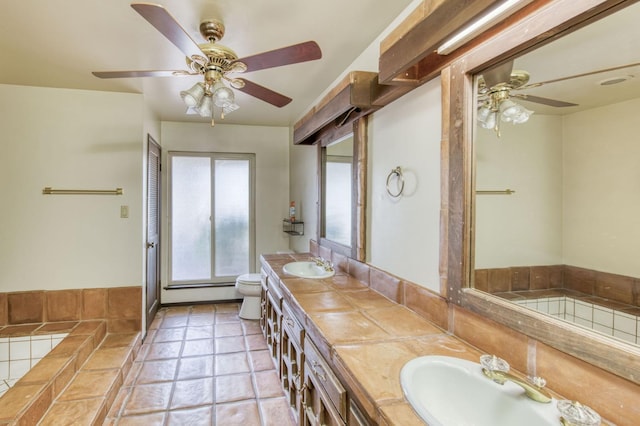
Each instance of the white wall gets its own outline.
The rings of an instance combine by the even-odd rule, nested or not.
[[[0,127],[2,131],[2,153],[0,157],[0,191],[3,207],[0,211],[0,292],[42,289],[48,290],[142,285],[143,255],[141,248],[142,222],[142,182],[143,122],[144,108],[142,95],[89,91],[0,85]],[[42,195],[42,189],[47,186],[64,189],[112,189],[123,187],[123,196],[60,195]],[[129,219],[120,219],[120,205],[129,205]]]
[[[166,153],[170,151],[256,153],[256,267],[255,271],[259,273],[259,256],[263,253],[274,253],[279,250],[289,249],[289,239],[282,229],[282,219],[288,216],[289,202],[289,129],[285,127],[247,126],[216,124],[214,128],[207,123],[194,123],[162,122],[161,126],[163,159],[163,211],[168,212]],[[211,289],[198,290],[162,290],[162,303],[169,303],[192,300],[211,300],[217,298],[235,298],[234,288],[220,289]],[[163,222],[161,249],[163,257],[162,283],[167,283],[167,235],[167,219],[165,215]]]
[[[635,115],[640,108],[640,98],[616,104],[563,116],[534,116],[524,125],[504,125],[499,140],[492,131],[478,130],[477,146],[477,189],[515,189],[515,195],[480,195],[476,197],[476,268],[556,264],[564,264],[635,277],[640,277],[640,264],[637,259],[640,243],[639,198],[640,166],[639,123]]]
[[[303,209],[302,218],[305,222],[305,236],[290,236],[290,248],[298,252],[308,252],[310,239],[317,239],[318,219],[317,214],[318,192],[318,186],[317,146],[294,146],[290,151],[291,177],[291,199],[301,203]],[[311,108],[319,103],[327,93],[339,83],[352,71],[378,71],[379,48],[380,42],[408,16],[417,6],[421,4],[423,0],[413,0],[396,18],[338,77],[310,104],[305,112],[298,119],[302,118]],[[293,132],[290,139],[293,140]]]
[[[640,138],[640,122],[637,115],[640,110],[640,98],[566,116],[564,120],[564,209],[563,234],[564,262],[571,265],[640,278],[640,263],[637,258],[640,251]]]
[[[309,252],[309,239],[317,239],[318,223],[318,150],[316,146],[291,146],[290,153],[290,186],[291,200],[296,201],[298,220],[305,221],[304,236],[290,236],[290,249],[299,252]]]
[[[516,125],[508,123],[502,125],[500,139],[493,130],[478,128],[476,132],[476,190],[498,190],[511,189],[517,191],[511,195],[476,195],[476,241],[475,268],[493,268],[513,266],[562,264],[562,118],[558,116],[546,116],[534,114],[527,123]]]
[[[369,119],[369,136],[367,248],[367,260],[370,264],[438,292],[440,288],[439,279],[440,197],[441,86],[440,79],[436,78],[376,112]],[[386,184],[389,173],[399,165],[402,170],[405,183],[403,194],[395,199],[387,193]]]

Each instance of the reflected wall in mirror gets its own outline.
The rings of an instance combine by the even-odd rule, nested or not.
[[[473,284],[475,288],[628,343],[640,344],[640,207],[640,122],[637,117],[640,110],[640,38],[640,4],[635,4],[544,46],[494,68],[480,72],[475,79],[477,112],[474,138],[476,195],[474,205],[475,227]],[[514,103],[534,113],[527,120],[515,125],[507,112],[514,109]]]
[[[325,237],[329,240],[350,247],[352,238],[352,223],[351,219],[352,197],[353,162],[353,133],[344,138],[334,142],[326,147],[325,173],[323,175],[324,193],[324,207]]]

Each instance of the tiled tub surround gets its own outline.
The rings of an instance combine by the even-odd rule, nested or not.
[[[50,334],[10,337],[0,337],[0,397],[34,366],[68,335],[68,333],[59,333],[55,334]]]
[[[474,279],[474,285],[477,289],[497,295],[504,293],[514,293],[555,289],[561,289],[578,292],[583,295],[596,297],[604,300],[617,302],[634,307],[640,307],[640,278],[619,275],[567,265],[551,265],[547,266],[532,266],[485,269],[476,269]]]
[[[595,303],[566,296],[534,298],[513,301],[518,304],[553,316],[605,334],[632,343],[640,344],[640,317],[626,312],[614,309]]]
[[[64,332],[69,334],[28,372],[0,397],[0,425],[58,425],[62,424],[87,425],[101,425],[140,347],[140,332],[107,334],[107,326],[104,320],[19,325],[0,327],[0,337],[14,337],[27,333],[33,336]]]
[[[127,287],[78,289],[47,291],[42,290],[19,292],[0,293],[0,326],[52,322],[93,320],[107,320],[107,331],[116,333],[140,331],[142,318],[142,286]]]
[[[33,337],[50,334],[69,333],[56,347],[0,397],[0,424],[35,425],[42,418],[42,424],[60,424],[61,418],[77,421],[68,424],[101,424],[140,345],[141,311],[141,287],[119,287],[52,291],[36,291],[0,293],[0,338]]]
[[[549,388],[569,399],[578,400],[597,410],[602,416],[618,425],[635,425],[640,417],[640,408],[637,403],[640,393],[640,386],[556,350],[499,324],[454,305],[449,305],[445,299],[416,284],[401,279],[363,263],[336,254],[311,242],[311,255],[331,258],[338,271],[334,278],[323,280],[304,280],[284,274],[281,267],[292,260],[305,260],[309,255],[264,255],[262,261],[270,280],[280,287],[283,296],[321,353],[345,386],[350,396],[374,424],[389,425],[424,425],[404,398],[399,381],[399,372],[404,364],[415,357],[432,354],[453,356],[477,361],[481,353],[493,353],[509,361],[513,369],[546,378]]]

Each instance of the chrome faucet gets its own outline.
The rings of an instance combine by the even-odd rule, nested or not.
[[[523,388],[527,397],[535,401],[542,403],[547,403],[551,402],[552,398],[548,391],[544,388],[546,381],[540,377],[535,377],[524,380],[509,373],[509,364],[505,361],[493,355],[482,355],[480,361],[482,367],[482,371],[485,376],[497,383],[503,385],[506,381],[510,381]]]

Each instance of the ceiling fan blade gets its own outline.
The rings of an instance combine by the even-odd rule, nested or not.
[[[314,41],[308,41],[302,43],[282,48],[269,51],[239,59],[238,61],[247,65],[247,72],[276,67],[319,59],[323,56],[318,44]]]
[[[196,74],[181,70],[140,70],[138,71],[95,71],[91,73],[95,76],[103,79],[116,78],[125,78],[148,77],[168,77],[177,76],[198,75]]]
[[[245,79],[238,79],[244,81],[244,87],[237,89],[238,90],[255,97],[268,103],[280,108],[290,103],[292,99],[269,89],[265,87],[252,82]]]
[[[150,3],[132,3],[131,7],[135,10],[170,41],[184,53],[189,58],[195,55],[206,56],[201,50],[198,45],[178,23],[175,19],[163,6]]]
[[[596,70],[585,73],[564,77],[559,78],[531,84],[522,87],[519,89],[524,89],[534,87],[538,87],[547,84],[563,81],[571,79],[593,75],[622,69],[631,67],[640,66],[640,63],[632,63],[628,64],[609,68],[598,70]]]
[[[491,88],[501,83],[506,83],[510,82],[512,70],[513,70],[513,61],[509,61],[503,64],[502,64],[483,72],[482,74],[485,81],[487,87]]]
[[[518,93],[520,94],[511,94],[511,97],[513,97],[532,102],[550,106],[555,107],[563,107],[578,106],[578,104],[556,100],[537,96]]]

